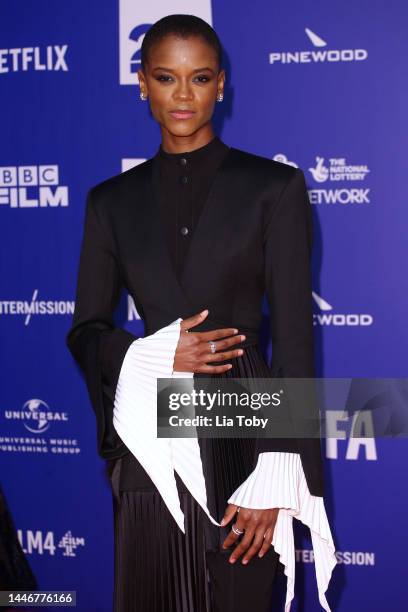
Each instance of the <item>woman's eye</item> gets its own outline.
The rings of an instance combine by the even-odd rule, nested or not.
[[[166,82],[173,77],[169,76],[170,75],[159,75],[157,78],[158,81],[161,81]]]
[[[161,82],[168,82],[172,80],[172,77],[169,75],[160,75],[156,77],[157,80]],[[208,76],[204,75],[199,75],[194,79],[199,81],[197,82],[203,83],[207,82],[211,79]]]

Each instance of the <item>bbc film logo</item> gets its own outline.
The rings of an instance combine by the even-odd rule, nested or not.
[[[12,166],[0,167],[0,205],[15,209],[40,208],[54,208],[67,207],[69,204],[69,199],[68,186],[60,184],[60,172],[58,164],[46,165]]]

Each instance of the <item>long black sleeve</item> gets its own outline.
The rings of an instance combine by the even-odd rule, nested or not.
[[[265,284],[270,312],[272,347],[272,359],[271,368],[274,375],[289,377],[315,377],[314,354],[311,272],[310,263],[312,247],[312,215],[303,172],[299,169],[295,169],[268,221],[265,230],[264,254],[265,258]]]
[[[271,376],[282,378],[315,378],[311,272],[311,261],[313,230],[311,207],[302,170],[295,168],[275,205],[271,207],[269,215],[265,222],[264,237],[265,287],[269,305],[272,346]],[[257,455],[261,452],[277,450],[289,450],[291,446],[302,452],[304,460],[306,455],[318,478],[322,483],[322,461],[319,438],[299,438],[299,430],[309,418],[316,418],[315,405],[311,394],[304,404],[306,413],[302,414],[303,407],[296,401],[296,408],[290,413],[297,440],[261,438],[257,440]],[[322,495],[322,486],[313,494]],[[305,392],[310,393],[310,386]]]
[[[75,308],[71,327],[66,337],[67,346],[84,374],[91,403],[96,415],[97,429],[98,451],[101,457],[111,459],[125,454],[126,449],[116,432],[112,424],[114,396],[121,366],[128,347],[138,337],[125,330],[114,326],[113,315],[119,300],[123,284],[111,230],[107,221],[103,224],[96,211],[94,189],[88,191],[77,281]]]

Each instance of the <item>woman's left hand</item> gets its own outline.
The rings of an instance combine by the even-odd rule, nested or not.
[[[280,508],[264,509],[249,509],[237,506],[233,504],[229,504],[226,509],[222,522],[222,526],[227,525],[235,515],[238,512],[234,525],[239,530],[245,530],[242,535],[235,534],[232,529],[224,541],[222,546],[224,550],[232,546],[240,537],[241,540],[229,557],[229,561],[233,563],[244,553],[242,563],[245,564],[257,553],[260,558],[268,551],[272,543],[273,535],[275,526]]]

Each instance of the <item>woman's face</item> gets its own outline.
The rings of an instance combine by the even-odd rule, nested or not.
[[[151,112],[163,131],[172,136],[189,136],[204,128],[211,127],[211,119],[217,94],[223,91],[225,75],[224,70],[219,71],[216,52],[200,37],[194,36],[184,39],[169,35],[150,50],[147,64],[144,72],[139,69],[138,74],[141,91],[149,97]]]

